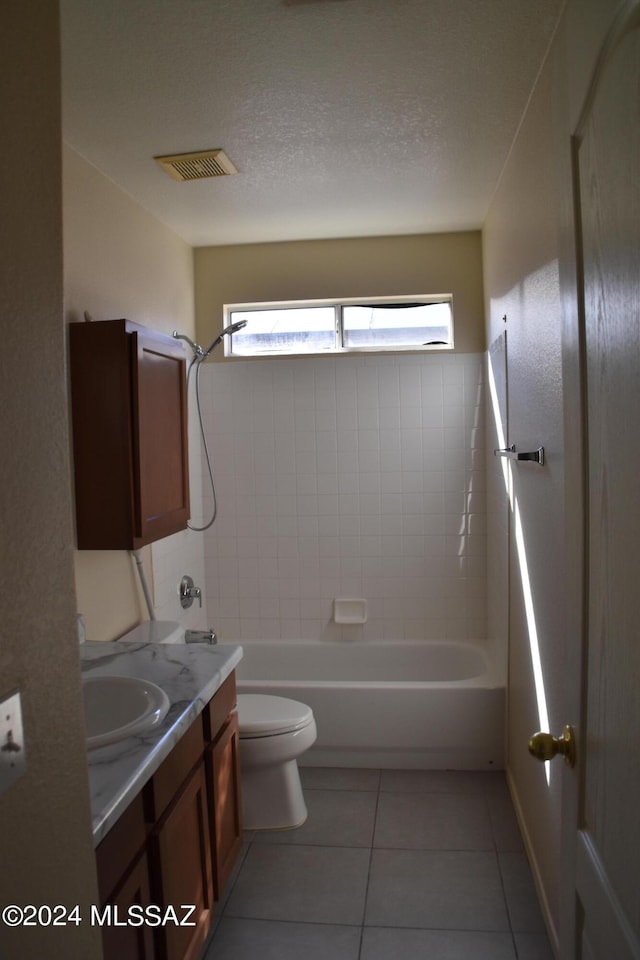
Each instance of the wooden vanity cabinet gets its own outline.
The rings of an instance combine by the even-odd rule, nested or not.
[[[157,954],[160,960],[195,960],[210,930],[213,914],[213,890],[211,866],[211,853],[208,820],[207,790],[203,765],[200,763],[153,832],[150,842],[149,864],[151,872],[151,888],[154,901],[164,909],[172,905],[179,919],[186,915],[181,905],[195,905],[195,910],[188,919],[195,926],[181,926],[170,922],[157,930]]]
[[[118,960],[157,960],[152,928],[146,925],[134,926],[117,926],[112,921],[102,927],[103,954],[105,959],[114,958]],[[126,918],[129,910],[133,905],[144,908],[151,903],[149,880],[149,869],[146,855],[144,852],[135,862],[109,902],[116,911],[112,918]]]
[[[212,842],[212,857],[214,892],[215,900],[220,899],[236,860],[242,844],[242,831],[239,754],[239,730],[236,706],[236,693],[235,674],[231,674],[205,710],[203,717],[205,734],[208,744],[205,754],[205,769],[210,800],[210,830]]]
[[[196,960],[210,931],[215,901],[220,898],[242,842],[235,673],[231,673],[194,723],[190,726],[137,797],[133,801],[96,850],[101,903],[117,905],[122,918],[131,904],[158,905],[162,914],[171,906],[181,918],[181,904],[194,904],[196,908],[189,920],[196,926],[179,926],[169,923],[159,927],[103,927],[104,960]]]
[[[78,549],[135,549],[186,528],[189,512],[188,451],[186,379],[183,346],[174,339],[123,319],[69,325],[69,345],[77,539]]]
[[[131,906],[147,907],[151,902],[148,864],[146,850],[147,828],[145,822],[142,795],[138,795],[125,811],[109,833],[96,849],[96,855],[101,914],[109,906],[102,927],[103,955],[106,960],[156,960],[153,933],[149,926],[119,926],[113,921],[126,917]]]
[[[181,904],[192,904],[196,909],[188,920],[196,926],[176,926],[170,923],[156,930],[156,950],[159,960],[195,960],[209,932],[213,914],[213,890],[207,790],[204,772],[203,754],[205,745],[201,719],[193,723],[173,749],[144,790],[146,817],[152,826],[148,847],[152,899],[163,911],[172,906],[179,916]]]

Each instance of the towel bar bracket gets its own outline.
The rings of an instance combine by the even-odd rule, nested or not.
[[[543,466],[545,462],[545,456],[544,447],[540,446],[537,450],[528,452],[517,452],[515,445],[511,445],[503,449],[495,449],[493,455],[519,461],[531,461]]]

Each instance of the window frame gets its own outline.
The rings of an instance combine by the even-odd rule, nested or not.
[[[239,354],[233,352],[233,334],[224,338],[224,356],[230,359],[266,359],[272,357],[313,357],[375,353],[413,353],[450,352],[455,349],[454,339],[455,330],[452,293],[439,294],[330,299],[277,301],[223,304],[224,327],[234,322],[233,314],[248,311],[265,312],[279,310],[330,307],[334,309],[335,321],[335,342],[332,348],[314,351],[277,350],[261,353],[245,353]],[[344,307],[353,306],[396,305],[401,306],[407,304],[426,305],[445,303],[449,306],[449,326],[450,342],[425,345],[344,346]]]

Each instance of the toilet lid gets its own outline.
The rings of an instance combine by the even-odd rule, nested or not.
[[[275,696],[255,694],[239,694],[237,700],[240,738],[261,737],[296,731],[308,725],[313,720],[313,713],[309,706],[294,700]]]

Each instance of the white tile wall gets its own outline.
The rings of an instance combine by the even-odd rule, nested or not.
[[[506,658],[508,646],[509,618],[509,550],[510,506],[512,475],[508,461],[493,456],[493,450],[507,445],[510,440],[508,421],[507,382],[507,335],[504,331],[491,345],[487,355],[488,379],[486,394],[487,419],[486,432],[487,456],[487,516],[488,526],[487,549],[487,629],[494,651],[494,662],[501,666],[506,676]]]
[[[338,357],[242,361],[206,365],[201,374],[202,404],[216,480],[218,520],[204,538],[206,592],[211,624],[225,640],[282,638],[314,641],[326,638],[363,639],[482,638],[486,636],[486,517],[484,459],[484,358],[480,353],[430,356]],[[364,597],[368,603],[368,620],[364,626],[336,626],[332,621],[332,602],[335,597]],[[213,505],[207,480],[202,481],[205,515]]]

